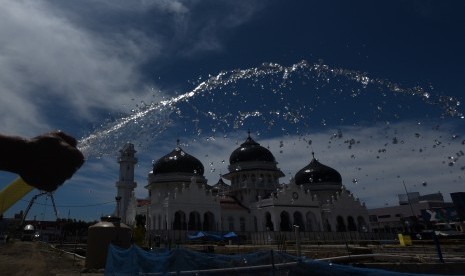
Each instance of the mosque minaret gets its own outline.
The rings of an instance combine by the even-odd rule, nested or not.
[[[138,184],[134,180],[134,172],[135,164],[137,164],[137,158],[135,158],[135,152],[134,145],[130,143],[126,143],[120,151],[120,154],[118,158],[118,163],[120,164],[119,175],[119,179],[116,183],[117,190],[117,194],[116,198],[118,203],[116,207],[115,214],[121,218],[123,223],[128,223],[126,218],[130,200],[133,196],[134,190]]]

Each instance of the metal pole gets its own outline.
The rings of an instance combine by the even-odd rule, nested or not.
[[[409,206],[410,206],[411,214],[412,212],[412,217],[416,217],[416,216],[413,209],[410,199],[410,197],[407,190],[405,183],[405,181],[403,181],[404,190],[405,190]],[[409,225],[409,230],[411,231],[410,227]],[[415,221],[412,222],[415,223]]]
[[[301,251],[300,234],[300,227],[298,225],[294,225],[295,233],[296,245],[297,257],[300,257],[301,255]]]
[[[439,240],[434,230],[432,232],[432,237],[435,244],[435,245],[437,252],[438,257],[440,262],[443,263],[444,263],[442,252],[440,245]]]
[[[58,213],[54,199],[53,194],[54,193],[49,193],[49,195],[50,195],[54,210],[56,218],[58,219],[59,217],[58,218]]]
[[[272,248],[270,252],[271,256],[272,270],[272,275],[274,276],[275,274],[275,268],[274,257],[274,253]]]

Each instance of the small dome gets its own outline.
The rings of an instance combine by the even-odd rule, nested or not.
[[[212,188],[220,188],[229,187],[229,185],[224,182],[222,178],[220,178],[217,183],[212,186]]]
[[[230,188],[230,185],[227,184],[220,178],[218,182],[212,186],[211,187],[212,190],[217,191],[222,191],[226,190]]]
[[[296,173],[295,178],[295,183],[298,185],[308,184],[331,183],[336,183],[340,184],[342,182],[342,178],[340,174],[336,170],[332,168],[322,164],[313,158],[309,164]]]
[[[269,162],[276,163],[275,159],[272,153],[267,149],[261,146],[250,137],[250,131],[249,135],[245,142],[240,145],[240,147],[233,151],[231,155],[229,160],[230,164],[241,162],[259,161],[264,162]]]
[[[201,175],[203,176],[204,172],[204,167],[202,163],[196,158],[190,155],[183,151],[180,147],[176,147],[173,151],[166,155],[161,158],[153,164],[153,174],[170,173],[187,173]]]

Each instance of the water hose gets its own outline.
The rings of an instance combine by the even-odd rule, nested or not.
[[[20,177],[18,177],[2,190],[0,192],[0,214],[2,214],[6,211],[13,205],[27,194],[35,188],[29,185]]]

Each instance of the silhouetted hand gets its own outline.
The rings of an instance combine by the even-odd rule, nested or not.
[[[42,190],[50,192],[55,190],[74,174],[80,168],[84,161],[84,157],[81,152],[77,149],[77,140],[61,131],[56,131],[27,140],[24,148],[22,152],[24,156],[20,156],[21,160],[18,164],[17,173],[30,185]]]

